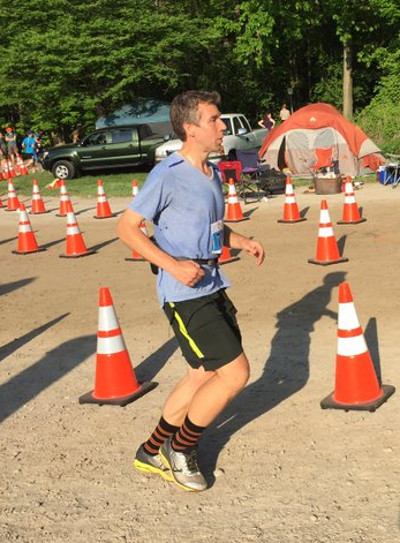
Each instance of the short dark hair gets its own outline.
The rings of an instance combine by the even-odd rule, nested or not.
[[[176,96],[172,102],[170,112],[170,117],[173,129],[175,133],[181,141],[186,141],[186,133],[183,127],[184,123],[190,123],[197,124],[199,120],[198,109],[198,105],[201,103],[213,104],[218,107],[220,103],[220,96],[218,92],[198,91],[187,91]]]

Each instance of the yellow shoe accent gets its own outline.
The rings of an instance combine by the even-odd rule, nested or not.
[[[169,472],[171,475],[171,481],[173,481],[177,486],[186,491],[191,492],[198,492],[198,490],[185,486],[180,483],[176,480],[174,476],[173,471],[168,461],[164,455],[162,453],[160,449],[159,454],[165,466],[169,468]]]
[[[149,473],[154,473],[159,475],[167,481],[171,482],[174,481],[171,471],[168,471],[157,468],[146,463],[140,462],[139,460],[135,459],[133,464],[135,468],[141,471]]]

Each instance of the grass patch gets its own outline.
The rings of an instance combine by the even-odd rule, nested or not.
[[[104,182],[105,190],[107,197],[129,197],[132,193],[132,180],[137,179],[139,188],[141,188],[149,172],[135,172],[127,173],[113,173],[89,175],[67,181],[68,193],[73,196],[92,197],[97,197],[97,181],[100,179]],[[59,194],[59,189],[54,190],[45,188],[45,186],[54,180],[54,177],[50,172],[44,171],[14,178],[13,183],[17,193],[23,195],[31,195],[33,180],[37,180],[42,196],[54,196]],[[7,180],[0,182],[0,192],[3,194],[7,192]]]

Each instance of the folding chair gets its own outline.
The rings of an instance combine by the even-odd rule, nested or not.
[[[244,203],[247,203],[248,194],[255,196],[256,201],[260,201],[264,195],[260,189],[259,180],[260,166],[257,148],[251,150],[236,150],[236,155],[238,160],[242,166],[241,191]]]

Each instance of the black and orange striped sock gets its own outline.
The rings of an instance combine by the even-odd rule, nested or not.
[[[162,444],[172,435],[176,433],[180,427],[169,424],[162,416],[157,426],[153,432],[150,437],[143,445],[145,452],[153,456],[157,455]]]
[[[184,451],[195,446],[202,434],[206,427],[202,427],[198,426],[191,422],[188,416],[187,416],[182,426],[175,434],[172,441],[172,448],[176,451]]]

